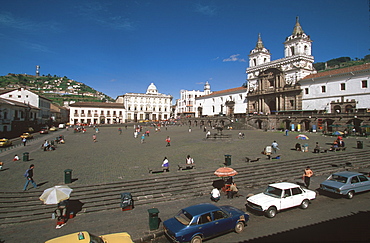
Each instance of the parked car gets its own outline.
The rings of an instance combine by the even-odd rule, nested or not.
[[[48,134],[48,132],[49,132],[47,128],[43,128],[40,130],[40,134]]]
[[[88,231],[81,231],[83,232],[79,232],[70,234],[52,239],[45,242],[46,243],[67,243],[65,242],[72,243],[131,243],[133,242],[130,235],[129,234],[124,232],[122,233],[118,233],[99,236],[96,236],[87,232]]]
[[[200,243],[205,239],[213,237],[233,230],[238,233],[242,232],[246,224],[249,219],[249,215],[242,211],[231,206],[218,206],[208,203],[194,205],[180,210],[176,216],[163,222],[164,231],[168,238],[177,242],[183,242]]]
[[[58,125],[58,128],[61,129],[65,129],[66,127],[67,126],[63,123],[62,123]]]
[[[54,127],[50,127],[49,130],[53,132],[59,130],[57,128],[53,126]]]
[[[370,181],[369,177],[368,177],[363,174],[358,172],[343,171],[341,172],[334,173],[328,177],[325,181],[320,184],[320,189],[328,192],[346,196],[348,199],[352,199],[354,197],[355,193],[362,192],[370,190]]]
[[[30,139],[34,138],[32,137],[34,136],[29,133],[24,133],[20,136],[23,140],[23,138]]]
[[[10,145],[12,145],[12,141],[8,140],[10,139],[3,138],[1,139],[0,140],[0,147],[12,146]]]
[[[257,194],[247,198],[246,207],[251,209],[265,213],[266,217],[271,218],[275,217],[276,213],[282,210],[294,207],[299,206],[303,209],[308,208],[310,201],[316,198],[316,192],[308,189],[303,188],[297,184],[285,182],[270,184],[264,192]]]

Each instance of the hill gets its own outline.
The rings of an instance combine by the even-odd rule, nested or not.
[[[64,77],[52,76],[50,74],[46,76],[39,76],[23,74],[14,74],[10,73],[5,76],[0,76],[0,89],[25,88],[29,89],[33,92],[45,97],[62,106],[65,101],[86,102],[113,102],[114,100],[110,97],[101,92],[97,91],[90,87],[80,82],[70,79],[65,76]]]

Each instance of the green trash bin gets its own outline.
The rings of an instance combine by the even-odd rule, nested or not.
[[[64,172],[65,184],[68,184],[72,182],[72,170],[70,169],[66,169]]]
[[[23,161],[29,161],[29,152],[24,152],[23,155]]]
[[[150,230],[157,230],[159,227],[159,216],[158,218],[159,210],[156,208],[150,208],[152,209],[148,209],[149,217],[149,226]]]
[[[225,166],[230,166],[231,164],[231,155],[224,155],[225,157],[225,164],[224,162]]]
[[[357,149],[363,149],[363,141],[357,141]]]

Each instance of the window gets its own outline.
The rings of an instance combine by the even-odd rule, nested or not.
[[[290,189],[292,190],[292,194],[295,195],[302,194],[302,192],[300,188],[297,187],[295,188]]]
[[[345,83],[341,83],[340,85],[340,89],[343,90],[347,89],[346,88],[346,87]]]
[[[362,88],[368,88],[368,84],[367,80],[363,80],[361,81],[362,83]]]
[[[293,107],[294,105],[294,100],[289,100],[290,106]]]
[[[321,92],[324,93],[326,92],[326,86],[321,86]]]
[[[206,213],[206,214],[201,215],[199,218],[198,224],[204,224],[212,221],[211,215],[210,213]]]
[[[227,216],[223,211],[219,210],[220,211],[214,211],[213,214],[214,220],[218,220],[220,219],[227,218]]]
[[[285,191],[284,189],[284,197],[290,197],[291,196],[291,192],[290,189],[286,189]]]
[[[361,182],[367,181],[369,180],[365,177],[367,176],[361,175],[358,176]]]
[[[351,179],[351,184],[356,183],[360,182],[359,181],[358,177],[356,176],[352,178]]]
[[[305,94],[309,94],[309,89],[307,88],[305,88]]]

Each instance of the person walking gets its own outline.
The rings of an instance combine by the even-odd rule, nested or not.
[[[96,136],[97,135],[93,134],[93,141],[95,144],[96,140]]]
[[[274,140],[271,146],[273,150],[273,154],[274,152],[276,154],[278,149],[279,150],[280,150],[278,146],[278,143],[275,141]]]
[[[311,170],[309,166],[308,165],[304,171],[303,176],[303,180],[307,189],[309,188],[310,183],[310,179],[313,175],[313,171]]]
[[[28,139],[24,138],[22,140],[23,145],[26,146],[27,140]]]
[[[24,186],[23,191],[26,191],[27,189],[28,184],[31,182],[35,189],[36,187],[37,189],[37,185],[34,181],[33,178],[33,174],[34,164],[31,164],[29,168],[30,169],[27,169],[24,175],[26,178],[26,182]]]
[[[169,136],[167,136],[166,141],[167,142],[166,147],[171,146],[170,141],[171,143],[171,140]]]
[[[120,136],[122,133],[122,128],[118,128],[118,132]]]
[[[141,140],[141,144],[143,144],[145,140],[145,133],[142,133]]]

